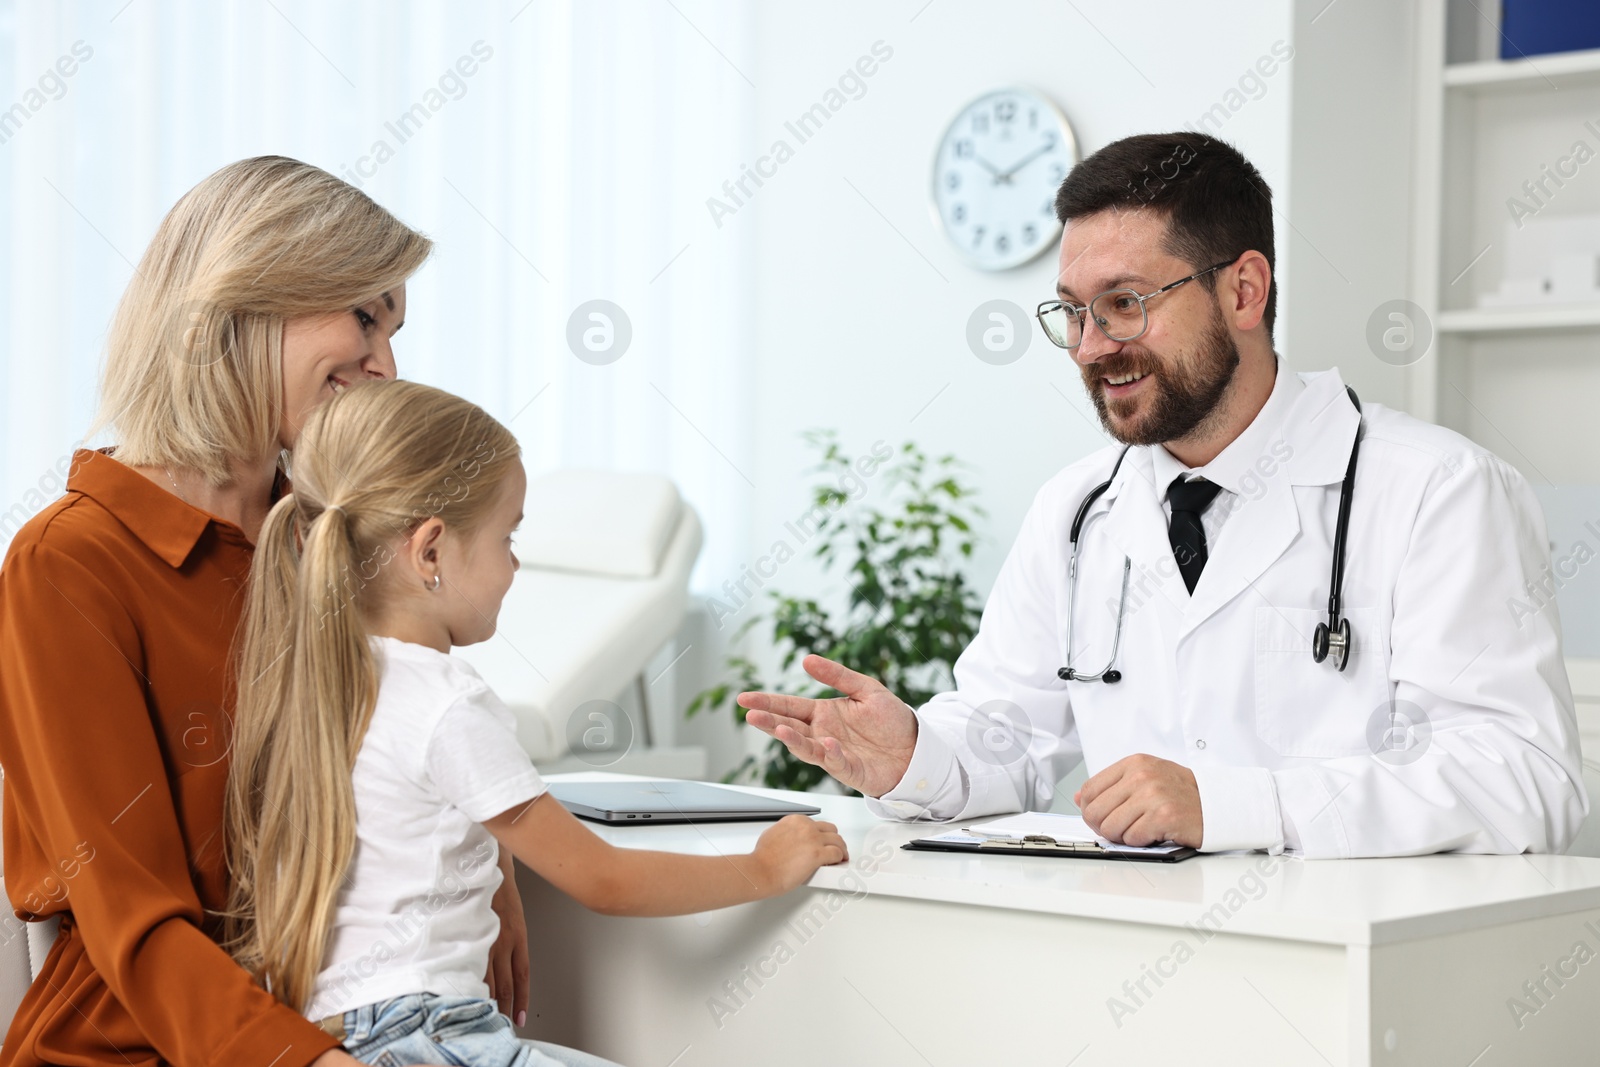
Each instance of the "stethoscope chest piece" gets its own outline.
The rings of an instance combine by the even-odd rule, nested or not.
[[[1086,676],[1080,677],[1075,668],[1064,667],[1057,670],[1057,675],[1062,681],[1093,680],[1093,678]],[[1109,668],[1094,676],[1104,683],[1109,684],[1114,684],[1120,681],[1122,677],[1120,670]]]
[[[1341,672],[1346,669],[1352,645],[1352,635],[1348,619],[1340,617],[1337,623],[1337,633],[1333,632],[1327,622],[1319,623],[1315,630],[1313,640],[1313,656],[1315,662],[1322,663],[1332,651],[1335,656],[1334,662],[1337,670]]]

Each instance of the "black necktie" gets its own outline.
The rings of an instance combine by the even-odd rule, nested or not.
[[[1170,484],[1167,495],[1172,511],[1169,527],[1169,539],[1179,568],[1188,590],[1192,594],[1207,560],[1207,549],[1201,515],[1222,487],[1203,479],[1187,480],[1181,475]]]

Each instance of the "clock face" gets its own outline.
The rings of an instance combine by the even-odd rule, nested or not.
[[[973,266],[988,270],[1001,270],[1021,265],[1054,246],[1061,230],[1053,208],[1057,189],[1078,158],[1076,140],[1066,118],[1048,99],[1031,90],[1015,88],[990,92],[965,107],[950,124],[939,147],[934,163],[933,194],[935,211],[948,238]]]

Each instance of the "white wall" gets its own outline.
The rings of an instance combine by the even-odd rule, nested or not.
[[[843,108],[730,223],[756,227],[755,407],[753,545],[761,551],[805,503],[798,475],[811,459],[796,436],[807,426],[837,426],[851,451],[866,451],[876,439],[916,441],[934,453],[951,452],[968,462],[990,514],[989,543],[975,560],[971,578],[986,591],[1036,489],[1055,471],[1104,443],[1073,363],[1036,332],[1023,358],[1005,367],[980,362],[964,341],[967,318],[978,304],[1001,297],[1029,309],[1053,293],[1054,254],[1012,271],[988,274],[966,266],[937,227],[929,206],[930,163],[945,125],[968,100],[992,88],[1018,83],[1042,90],[1065,110],[1085,153],[1131,133],[1183,127],[1220,98],[1261,55],[1290,33],[1283,6],[1275,3],[1145,4],[1136,20],[1125,3],[1053,3],[963,4],[936,0],[931,4],[862,5],[838,2],[764,6],[756,27],[757,142],[780,136],[784,122],[817,100],[843,70],[880,39],[894,49],[861,98]],[[1276,187],[1286,177],[1288,93],[1282,80],[1231,118],[1221,132],[1238,143]],[[773,584],[795,586],[799,578],[784,570]],[[1218,34],[1218,22],[1232,22],[1235,33]]]
[[[1412,203],[1413,78],[1415,4],[1390,0],[1295,0],[1291,105],[1287,120],[1290,181],[1276,207],[1281,292],[1279,350],[1298,371],[1338,366],[1345,382],[1355,388],[1362,400],[1404,409],[1410,399],[1408,370],[1376,358],[1366,339],[1369,316],[1385,302],[1411,297],[1409,247]]]

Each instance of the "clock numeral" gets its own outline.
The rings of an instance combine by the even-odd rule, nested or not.
[[[961,139],[956,141],[953,147],[953,153],[955,157],[959,159],[972,158],[974,154],[974,149],[973,142],[969,139]]]
[[[1057,135],[1052,130],[1045,133],[1044,146],[1047,151],[1053,151],[1057,144]]]
[[[1008,235],[1001,233],[996,236],[994,244],[996,251],[1001,254],[1008,253],[1010,246],[1010,241]]]
[[[1064,166],[1060,163],[1052,164],[1052,182],[1058,184],[1064,180],[1066,173]]]
[[[1022,228],[1022,239],[1025,245],[1030,246],[1036,242],[1038,235],[1038,231],[1034,224],[1030,223],[1025,223]]]
[[[987,114],[977,113],[972,116],[972,129],[974,134],[983,134],[988,132],[989,128],[989,118]]]
[[[1037,129],[1038,119],[1038,112],[1037,108],[1030,108],[1029,113],[1029,129]]]
[[[956,172],[952,171],[947,173],[945,177],[945,184],[949,190],[954,191],[960,187],[961,181],[960,175]]]
[[[1015,118],[1016,110],[1016,102],[1012,100],[1003,100],[996,103],[995,108],[995,115],[998,122],[1009,123]]]
[[[1054,205],[1052,200],[1047,199],[1042,203],[1041,214],[1048,216],[1052,216],[1054,213]]]
[[[974,228],[973,246],[976,248],[981,245],[986,228],[980,225]]]
[[[965,221],[967,212],[964,205],[959,203],[952,206],[951,213],[952,220],[956,223],[961,223]]]

